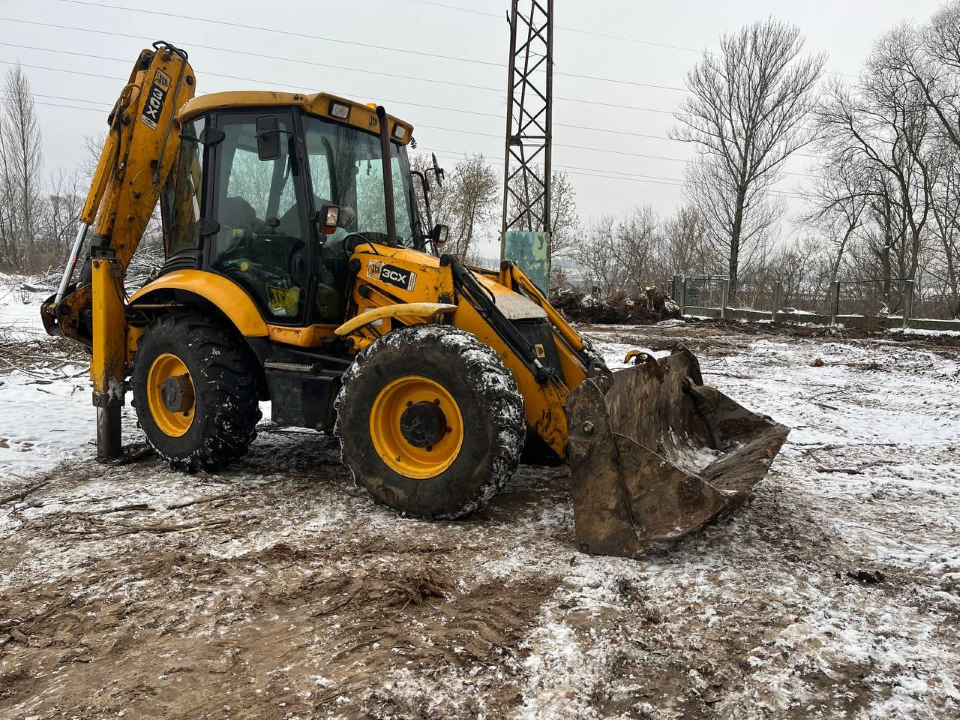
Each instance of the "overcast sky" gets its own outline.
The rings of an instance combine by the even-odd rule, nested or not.
[[[73,167],[83,159],[83,137],[103,132],[106,115],[141,48],[154,39],[166,39],[188,50],[201,92],[240,89],[326,90],[362,101],[384,103],[388,111],[413,123],[420,150],[435,150],[443,165],[451,168],[463,153],[481,152],[499,166],[503,150],[508,27],[505,16],[509,0],[371,0],[345,3],[328,0],[170,0],[153,4],[140,0],[0,0],[2,70],[19,59],[24,65],[37,100],[48,170]],[[940,0],[884,0],[698,1],[556,0],[555,71],[682,88],[685,74],[704,49],[715,49],[719,35],[772,13],[800,25],[810,51],[828,53],[827,70],[856,75],[875,38],[904,19],[922,22],[938,8]],[[569,170],[582,220],[646,203],[667,216],[681,200],[680,179],[691,149],[674,141],[560,127],[571,125],[665,137],[683,91],[555,76],[555,96],[648,109],[616,109],[566,100],[555,100],[554,164]],[[802,182],[808,158],[792,158],[780,189],[789,192]],[[216,25],[216,18],[252,28]]]

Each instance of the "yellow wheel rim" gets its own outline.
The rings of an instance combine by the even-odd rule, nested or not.
[[[438,382],[422,376],[406,376],[392,381],[379,392],[372,405],[369,421],[370,432],[374,447],[385,464],[397,473],[409,478],[424,479],[434,477],[449,468],[459,454],[463,441],[463,422],[459,407],[449,392]]]
[[[165,353],[158,356],[150,366],[147,376],[147,400],[151,416],[160,430],[165,434],[172,437],[180,437],[188,431],[193,422],[195,403],[195,389],[187,367],[181,359],[171,353]]]

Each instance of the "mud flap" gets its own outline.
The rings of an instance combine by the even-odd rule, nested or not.
[[[752,498],[752,488],[764,476],[786,438],[790,429],[744,408],[712,387],[704,386],[696,357],[680,346],[670,356],[657,360],[646,356],[638,366],[613,373],[613,384],[605,394],[594,380],[588,380],[567,396],[566,405],[577,543],[583,551],[596,554],[633,557],[643,552],[651,542],[670,540],[694,532],[708,522],[723,517]]]

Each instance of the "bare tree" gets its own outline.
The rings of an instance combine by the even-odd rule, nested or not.
[[[83,143],[85,154],[79,165],[79,169],[83,177],[88,183],[92,181],[95,172],[107,138],[107,134],[103,132],[96,135],[83,135]]]
[[[841,155],[836,157],[827,154],[815,168],[814,175],[816,179],[811,190],[804,194],[811,208],[798,220],[801,224],[817,231],[826,241],[826,245],[831,248],[829,283],[837,280],[843,258],[856,232],[863,226],[867,209],[874,192],[870,165]],[[825,152],[829,152],[831,146],[827,145]]]
[[[788,156],[811,141],[812,133],[802,124],[825,61],[824,55],[802,56],[804,42],[796,26],[771,18],[748,25],[736,33],[721,37],[719,54],[706,54],[688,74],[686,83],[690,91],[676,117],[683,124],[672,133],[675,138],[695,144],[700,158],[687,169],[685,196],[703,212],[710,242],[727,256],[731,294],[735,296],[744,252],[767,237],[783,211],[782,203],[769,202],[769,188],[781,178],[781,169]]]
[[[926,26],[918,27],[910,23],[903,23],[892,30],[883,38],[883,53],[874,57],[874,62],[882,70],[902,77],[915,87],[934,115],[945,138],[955,146],[960,147],[960,0],[953,0],[934,15]]]
[[[770,287],[773,282],[780,282],[782,291],[781,302],[786,305],[811,304],[807,302],[811,297],[819,299],[826,296],[826,290],[828,286],[828,276],[832,269],[828,259],[823,257],[822,244],[818,238],[806,236],[787,247],[779,247],[774,250],[767,266],[769,278],[764,285]]]
[[[888,261],[896,261],[900,273],[911,280],[915,279],[920,260],[923,235],[931,210],[934,177],[931,152],[930,113],[919,86],[890,60],[899,50],[901,28],[891,32],[878,42],[856,87],[851,89],[837,79],[831,83],[825,101],[816,114],[824,136],[824,150],[841,161],[862,165],[875,176],[873,210],[884,232],[883,253],[894,253],[893,257],[881,257],[885,280],[889,280]],[[906,227],[903,233],[895,232],[901,219]]]
[[[926,95],[946,135],[955,146],[960,147],[960,0],[952,0],[933,16],[923,34],[925,54],[934,67],[940,65],[940,72],[935,71],[929,75],[933,82]]]
[[[450,226],[452,222],[452,178],[448,175],[445,180],[434,178],[432,156],[425,154],[416,154],[411,159],[411,170],[425,175],[429,184],[430,215],[434,224],[442,224]],[[414,178],[415,195],[418,207],[418,213],[422,222],[426,222],[427,214],[421,182],[418,176]]]
[[[550,193],[551,223],[550,250],[552,257],[570,257],[580,233],[580,223],[575,193],[568,175],[565,171],[553,169]],[[519,173],[512,178],[514,189],[509,198],[511,214],[519,214],[518,198],[524,197],[523,182],[523,175]],[[534,204],[534,216],[543,217],[543,194]],[[532,171],[538,178],[542,178],[543,168],[539,166],[532,166]]]
[[[0,116],[0,183],[2,187],[2,203],[3,213],[0,246],[1,259],[15,270],[22,270],[35,259],[36,237],[43,198],[43,167],[41,134],[28,79],[19,64],[8,70],[4,87],[5,95]]]
[[[639,292],[655,275],[655,260],[661,240],[660,219],[649,206],[637,206],[621,217],[606,215],[593,219],[572,250],[573,259],[584,271],[588,281],[599,288],[604,295],[627,291]]]
[[[706,272],[705,261],[705,237],[707,230],[702,214],[694,205],[682,205],[676,210],[675,214],[664,223],[658,251],[659,274],[664,281],[677,272]]]
[[[44,266],[59,266],[67,255],[77,230],[80,215],[85,199],[85,182],[77,169],[72,172],[61,170],[50,176],[48,192],[42,207],[43,212],[40,224],[38,240],[38,262]]]
[[[638,293],[650,279],[652,262],[657,250],[659,238],[660,219],[650,206],[636,206],[618,223],[613,251],[615,259],[624,271],[624,278],[618,290],[632,290]]]
[[[451,231],[453,240],[451,252],[465,258],[470,253],[472,244],[477,234],[477,228],[494,220],[498,191],[500,183],[496,173],[487,162],[482,154],[467,157],[457,164],[450,180],[452,196],[450,202]]]
[[[931,209],[934,222],[934,231],[942,252],[942,280],[950,292],[949,315],[953,317],[960,317],[960,147],[942,142],[937,167],[937,181],[934,186]]]
[[[628,275],[627,270],[619,261],[616,250],[616,235],[617,219],[612,215],[604,215],[590,221],[580,243],[575,246],[574,259],[581,267],[590,285],[598,287],[605,296],[622,288]]]

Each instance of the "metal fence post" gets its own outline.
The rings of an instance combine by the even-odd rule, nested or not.
[[[677,301],[677,297],[678,281],[679,277],[678,274],[674,274],[671,279],[671,285],[670,296],[672,300]]]
[[[729,303],[729,279],[724,279],[722,282],[720,315],[721,319],[727,319],[727,307]]]
[[[904,299],[903,320],[902,325],[903,329],[907,329],[913,313],[913,309],[915,288],[915,282],[912,280],[905,281],[904,294]]]
[[[685,314],[686,293],[687,285],[687,280],[685,276],[683,276],[680,281],[680,291],[679,300],[680,314],[682,318]]]
[[[773,302],[773,306],[771,320],[773,323],[777,323],[781,305],[782,287],[782,282],[778,281],[774,285]]]
[[[830,300],[831,310],[831,325],[837,325],[837,316],[839,315],[840,301],[840,281],[836,280],[831,285],[831,296]]]

